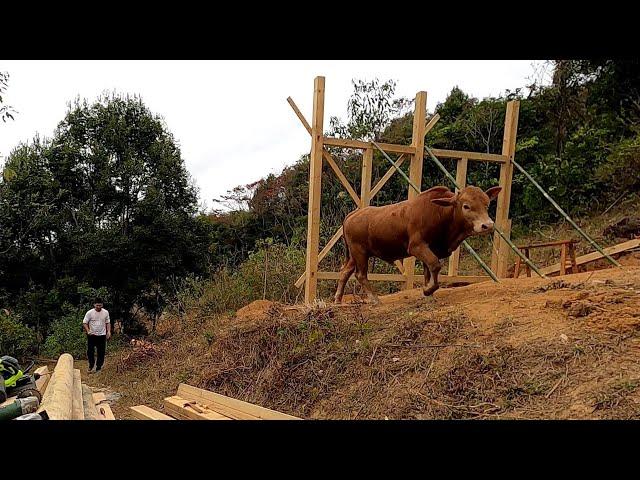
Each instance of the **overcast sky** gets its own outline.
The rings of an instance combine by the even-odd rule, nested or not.
[[[3,100],[16,109],[15,121],[0,122],[0,164],[19,142],[30,140],[36,133],[49,138],[65,114],[68,102],[79,96],[92,100],[106,90],[140,95],[151,111],[162,116],[178,142],[188,169],[200,189],[200,201],[208,207],[214,206],[211,199],[238,185],[249,183],[292,164],[310,149],[310,138],[285,99],[290,95],[310,122],[314,76],[326,76],[325,125],[328,129],[330,115],[346,119],[346,102],[352,92],[351,79],[393,79],[397,81],[396,95],[413,98],[418,90],[428,91],[427,109],[431,112],[455,85],[477,98],[498,95],[509,89],[525,86],[533,75],[535,60],[506,61],[231,61],[0,61],[0,71],[8,71],[11,79]]]

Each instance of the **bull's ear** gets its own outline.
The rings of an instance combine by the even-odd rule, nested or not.
[[[489,197],[490,201],[496,198],[502,189],[502,187],[498,186],[494,187],[490,187],[485,193]]]
[[[432,199],[431,202],[437,205],[445,207],[453,206],[456,202],[457,196],[453,196],[449,197]]]

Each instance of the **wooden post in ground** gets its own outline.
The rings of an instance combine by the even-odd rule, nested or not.
[[[465,188],[466,183],[468,160],[467,158],[462,158],[457,161],[456,178],[456,182],[461,188]],[[449,265],[447,275],[450,276],[454,276],[458,275],[459,262],[460,258],[460,247],[458,247],[452,254],[449,261]],[[458,190],[456,187],[456,193]]]
[[[310,163],[308,216],[305,291],[305,303],[311,303],[316,299],[317,285],[320,216],[323,143],[323,128],[324,108],[325,78],[320,76],[315,78],[314,85],[314,94],[311,137],[312,137]]]
[[[515,153],[519,110],[519,101],[515,100],[507,103],[503,141],[502,154],[509,158],[501,165],[499,184],[502,188],[497,200],[496,217],[495,224],[502,231],[504,235],[510,237],[510,233],[508,229],[509,211],[513,171],[513,161]],[[497,250],[492,252],[491,268],[499,278],[503,278],[507,277],[509,254],[510,251],[507,243],[495,232],[494,240]]]
[[[412,183],[421,191],[422,189],[422,177],[426,115],[427,93],[423,91],[416,93],[412,138],[412,146],[416,148],[415,153],[412,157],[409,172],[409,177]],[[415,261],[415,257],[411,257],[404,260],[404,274],[406,278],[405,285],[405,289],[412,289],[414,285]],[[409,185],[408,195],[408,199],[412,199],[419,194]]]
[[[362,169],[361,182],[360,208],[364,208],[370,205],[371,193],[372,170],[373,154],[373,149],[369,148],[363,151],[363,155]]]

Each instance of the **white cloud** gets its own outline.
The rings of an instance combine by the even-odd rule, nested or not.
[[[211,206],[211,200],[237,185],[249,183],[291,164],[310,149],[310,138],[285,100],[290,95],[310,122],[314,76],[324,75],[326,80],[325,126],[331,116],[345,117],[347,101],[352,91],[351,78],[397,79],[397,94],[412,98],[419,89],[428,91],[428,108],[431,112],[455,84],[468,93],[480,98],[524,86],[533,72],[532,61],[239,61],[0,61],[0,71],[8,71],[11,76],[5,100],[17,110],[14,121],[0,125],[0,154],[5,158],[19,142],[30,140],[36,134],[51,136],[57,124],[64,117],[67,103],[78,96],[92,100],[106,90],[138,94],[152,111],[162,116],[179,143],[187,166],[200,189],[201,199]]]

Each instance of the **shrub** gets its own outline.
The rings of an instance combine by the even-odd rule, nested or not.
[[[69,353],[76,359],[83,358],[86,350],[86,335],[84,334],[81,322],[86,312],[84,308],[71,307],[67,304],[65,306],[66,313],[59,318],[53,321],[50,335],[46,339],[44,346],[43,353],[51,358],[55,358],[64,353]]]
[[[30,328],[23,324],[20,319],[12,316],[5,311],[0,311],[0,355],[10,355],[16,357],[21,357],[35,352],[37,344],[37,340],[35,332]]]

